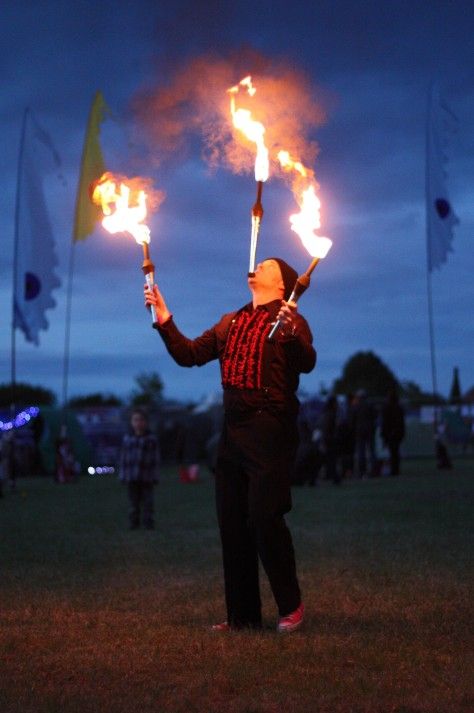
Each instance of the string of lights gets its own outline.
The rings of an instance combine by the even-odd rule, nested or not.
[[[0,420],[0,431],[4,432],[9,431],[13,429],[22,427],[28,423],[39,414],[40,408],[33,406],[31,406],[19,412],[13,419],[6,421]]]

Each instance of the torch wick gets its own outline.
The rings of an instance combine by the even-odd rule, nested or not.
[[[306,271],[306,275],[310,276],[314,270],[320,260],[320,258],[316,257],[314,257],[310,265]]]
[[[262,219],[263,215],[263,208],[261,200],[262,199],[263,181],[257,181],[257,194],[256,201],[252,209],[252,215],[257,218]]]
[[[148,243],[144,242],[142,243],[144,259],[142,265],[142,270],[145,276],[151,274],[153,280],[154,271],[155,267],[153,262],[151,260],[150,256]]]

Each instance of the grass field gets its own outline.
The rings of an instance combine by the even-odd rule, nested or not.
[[[214,511],[212,479],[206,474],[198,485],[179,484],[175,471],[167,471],[156,493],[157,530],[128,532],[126,494],[112,477],[83,477],[77,484],[60,486],[43,479],[26,479],[0,502],[0,713],[237,713],[473,713],[473,539],[474,462],[460,461],[453,472],[437,472],[430,461],[407,462],[403,477],[345,482],[339,489],[325,482],[316,488],[294,488],[294,509],[289,518],[294,538],[307,613],[305,630],[281,637],[274,631],[276,612],[265,578],[261,577],[266,627],[262,633],[211,634],[208,625],[224,618],[219,545]]]

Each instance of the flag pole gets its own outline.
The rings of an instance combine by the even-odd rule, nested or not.
[[[67,425],[67,407],[69,375],[70,353],[71,319],[74,270],[75,260],[75,241],[71,240],[68,271],[68,278],[66,300],[65,331],[62,389],[62,403],[61,426],[62,435],[66,435]]]
[[[16,298],[18,286],[18,260],[19,238],[20,212],[20,190],[22,174],[24,149],[25,143],[27,119],[29,111],[28,106],[24,111],[22,120],[17,171],[17,177],[14,220],[13,264],[12,287],[12,304],[11,327],[11,375],[12,397],[12,407],[15,407],[16,368]]]
[[[98,179],[105,169],[98,141],[98,131],[103,118],[102,113],[107,108],[99,90],[95,95],[90,109],[82,152],[78,184],[76,194],[71,244],[69,258],[67,285],[64,346],[61,421],[62,436],[67,434],[67,404],[69,393],[70,354],[72,303],[75,260],[75,246],[77,241],[85,238],[93,229],[94,224],[87,226],[81,225],[84,202],[90,204],[89,197],[85,198],[84,194],[92,178]],[[91,142],[95,142],[92,151]]]
[[[12,292],[11,331],[11,372],[10,379],[11,383],[10,416],[12,423],[14,424],[15,416],[17,391],[16,386],[17,381],[16,376],[16,299],[18,287],[18,262],[19,240],[20,214],[20,193],[22,174],[27,121],[29,110],[27,106],[23,113],[18,158],[14,221]],[[11,452],[11,463],[9,475],[13,486],[15,482],[15,440],[13,437]],[[14,425],[12,431],[14,431]]]
[[[434,150],[431,121],[434,109],[433,104],[433,84],[431,84],[428,96],[426,134],[426,159],[425,163],[426,201],[426,236],[427,258],[426,266],[427,272],[427,299],[431,369],[433,401],[433,431],[435,455],[438,468],[452,467],[446,444],[442,438],[439,427],[440,423],[438,408],[438,396],[437,373],[435,342],[432,279],[432,271],[436,263],[433,259],[433,246],[432,223],[429,212],[434,210],[434,200],[440,197],[432,195],[430,180],[434,168],[431,162]]]
[[[78,186],[75,199],[74,220],[69,256],[67,283],[65,325],[62,389],[61,428],[60,436],[66,436],[67,432],[67,405],[69,390],[70,352],[71,328],[72,302],[74,275],[76,237],[75,233],[76,229],[76,217],[78,213],[79,207],[81,187],[81,178],[83,173],[86,153],[86,140],[84,142],[81,158]],[[86,132],[86,138],[88,132],[89,126]]]
[[[425,176],[426,188],[426,237],[427,259],[426,263],[427,277],[427,295],[429,334],[432,389],[434,408],[434,426],[437,430],[437,410],[436,406],[437,392],[437,375],[435,345],[433,307],[432,282],[432,267],[430,253],[430,217],[429,213],[432,208],[431,204],[430,187],[430,177],[432,168],[430,163],[430,159],[432,148],[431,144],[430,119],[432,108],[432,85],[429,91],[427,109],[426,140]]]

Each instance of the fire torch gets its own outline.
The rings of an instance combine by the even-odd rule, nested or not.
[[[306,291],[310,284],[311,275],[319,261],[326,256],[332,245],[332,241],[328,238],[319,236],[314,234],[314,230],[320,228],[320,202],[315,192],[314,186],[312,184],[303,194],[303,196],[300,213],[290,216],[291,229],[299,235],[304,245],[308,252],[312,257],[312,261],[307,269],[297,280],[288,301],[296,303],[300,296]],[[280,327],[280,319],[273,326],[268,336],[269,341],[273,339]]]
[[[243,133],[247,138],[255,143],[257,151],[255,162],[255,179],[257,183],[257,199],[252,209],[251,220],[251,232],[249,266],[249,276],[253,276],[255,272],[256,252],[261,222],[263,215],[262,197],[263,183],[268,179],[269,171],[269,153],[264,141],[265,128],[263,124],[253,119],[249,110],[241,108],[236,109],[235,102],[235,97],[241,86],[246,87],[249,95],[253,96],[256,90],[251,81],[251,77],[247,76],[237,85],[229,89],[230,99],[230,109],[234,127]]]
[[[125,180],[110,173],[105,173],[93,187],[92,199],[95,204],[100,205],[105,216],[102,221],[103,227],[112,234],[126,232],[133,236],[138,244],[142,245],[144,258],[142,268],[148,288],[153,291],[154,279],[154,265],[150,258],[149,246],[150,240],[150,228],[142,222],[146,218],[147,212],[146,203],[147,195],[143,189],[134,189],[134,204],[130,206],[131,198],[131,185],[142,184],[143,180],[137,179]],[[151,313],[153,322],[158,321],[154,306],[151,306]]]

